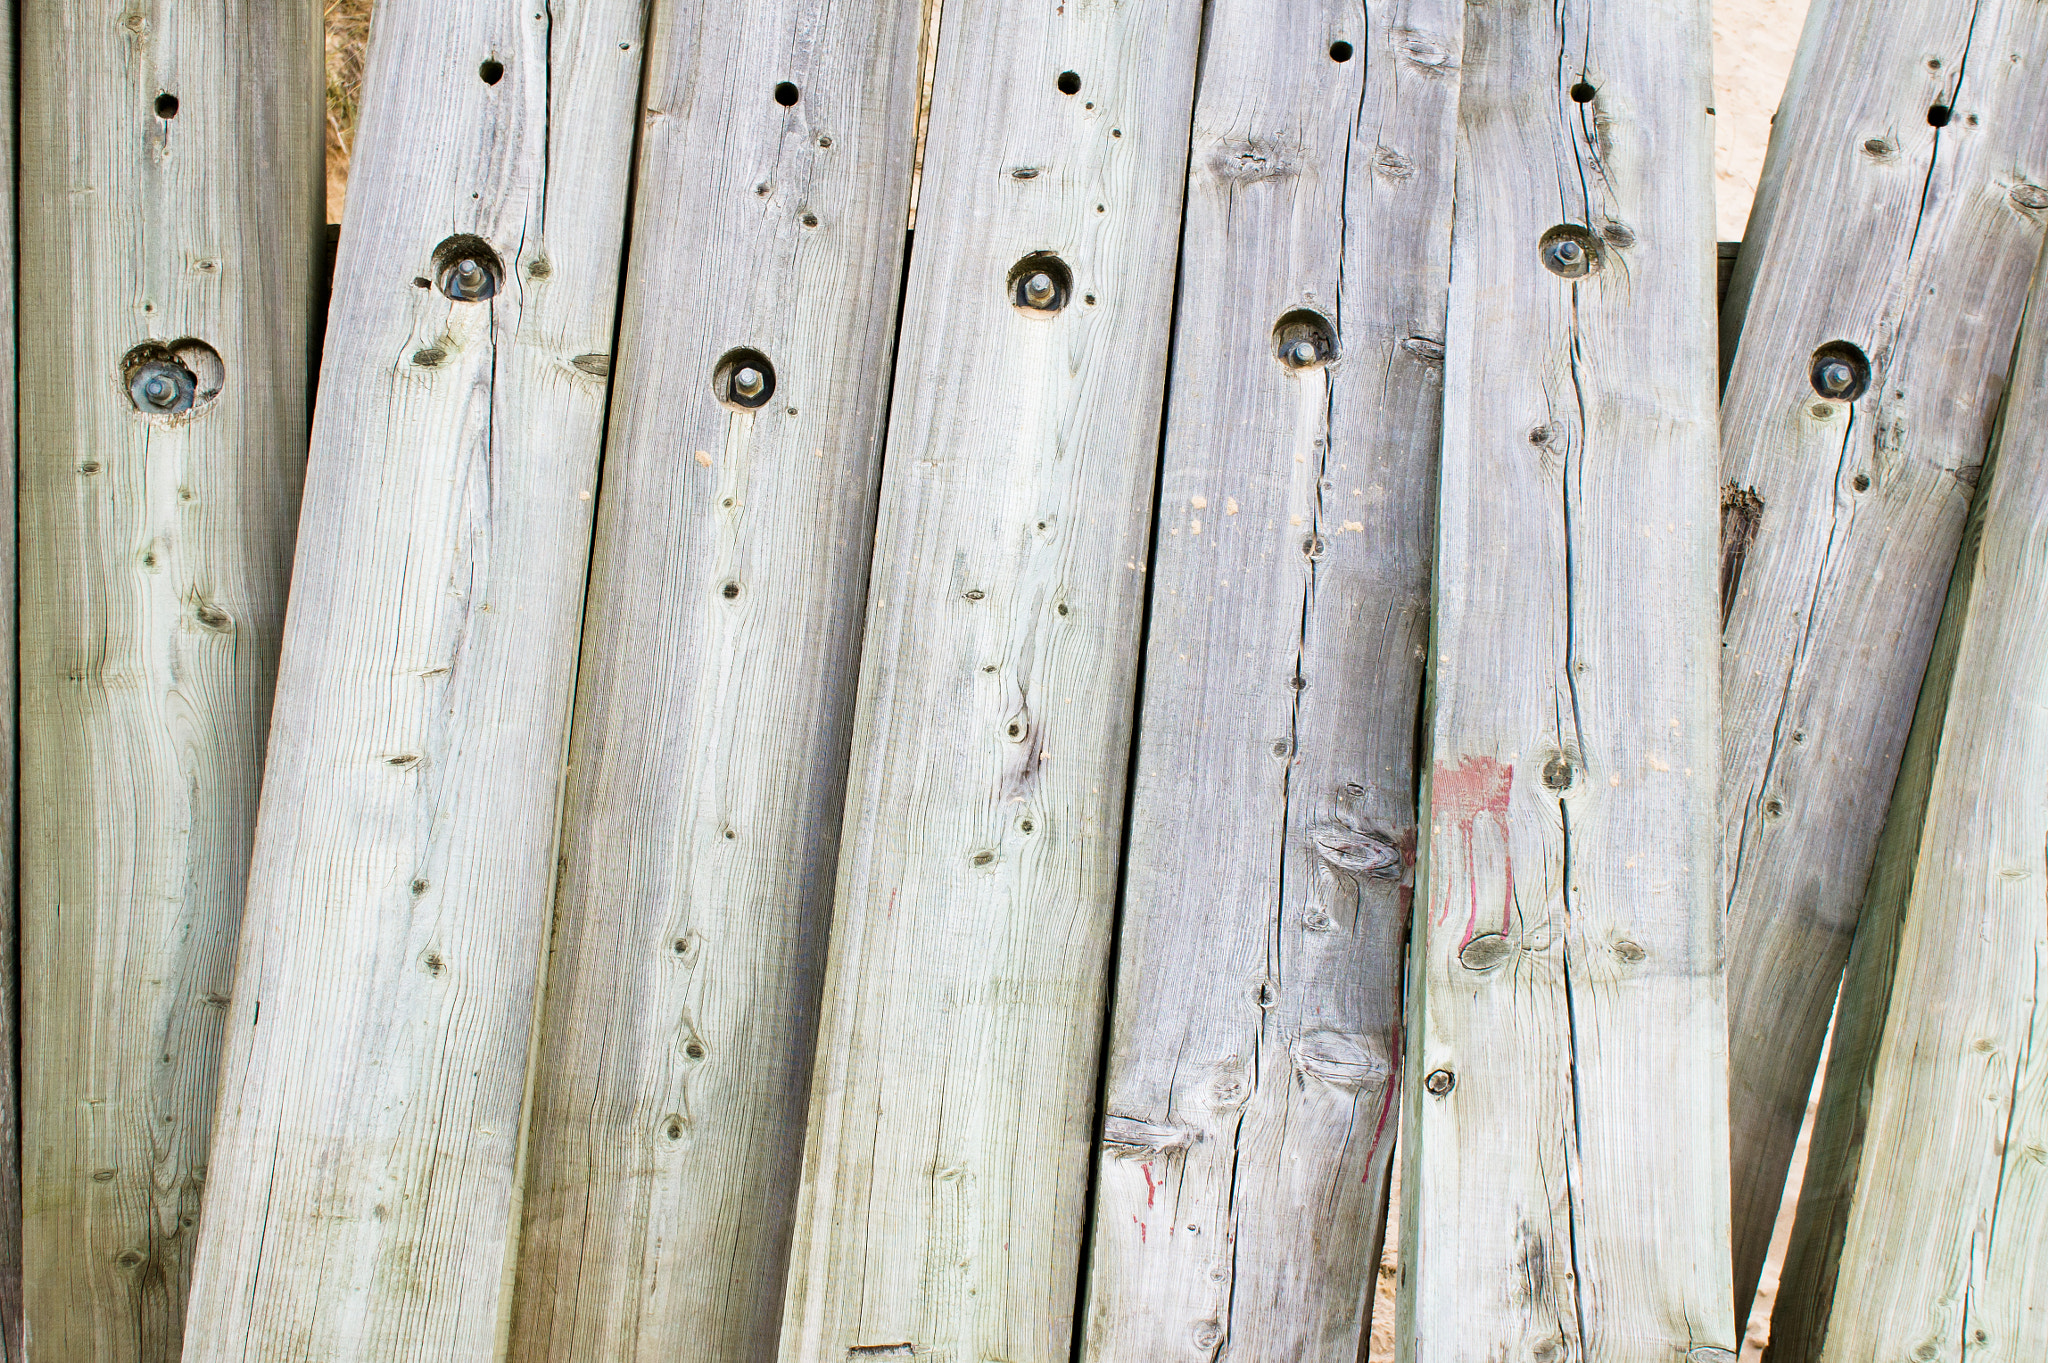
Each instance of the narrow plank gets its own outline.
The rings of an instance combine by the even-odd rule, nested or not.
[[[1212,7],[1196,108],[1145,669],[1087,1292],[1087,1357],[1150,1363],[1209,1339],[1241,1358],[1355,1361],[1370,1318],[1395,1130],[1403,952],[1415,849],[1416,735],[1427,635],[1463,4],[1412,0],[1380,10],[1222,0]]]
[[[1728,927],[1731,1154],[1736,1311],[1746,1315],[1760,1275],[1961,531],[2003,382],[2048,199],[2048,103],[2039,99],[2041,67],[2048,64],[2048,10],[2030,0],[1947,0],[1906,7],[1858,1],[1813,7],[1723,317],[1723,353],[1732,364],[1723,403],[1724,611],[1721,860]],[[1851,390],[1838,398],[1817,388],[1816,363],[1828,346],[1850,346]]]
[[[18,787],[18,653],[0,667],[0,1361],[22,1363],[26,1344],[22,1273],[23,1231],[21,1194],[19,922],[16,834]],[[0,13],[0,487],[17,484],[16,319],[16,238],[15,194],[17,151],[14,108],[17,77],[15,21],[12,12]],[[0,639],[17,638],[17,508],[14,500],[0,495]]]
[[[621,258],[644,20],[642,0],[554,0],[551,5],[384,0],[376,14],[335,287],[231,1022],[186,1356],[195,1360],[306,1358],[485,1360],[501,1353],[517,1216],[515,1165],[555,855],[555,834]]]
[[[764,0],[713,24],[696,3],[661,3],[654,16],[633,241],[586,619],[546,1014],[537,1062],[513,1359],[773,1360],[777,1341],[837,853],[913,163],[922,9],[917,0],[851,7],[821,0]],[[769,362],[754,398],[714,383],[722,359],[747,347]],[[706,288],[705,262],[715,262],[731,286]]]
[[[1448,333],[1425,821],[1411,979],[1404,1174],[1404,1359],[1734,1360],[1727,1245],[1724,1045],[1713,814],[1716,784],[1714,259],[1707,6],[1694,1],[1517,3],[1467,10]]]
[[[2016,356],[2002,434],[1967,527],[1843,986],[1834,1045],[1774,1319],[1770,1357],[1779,1363],[1882,1358],[2031,1359],[2048,1355],[2048,1320],[2039,1289],[2048,1269],[2048,1061],[2039,1013],[2048,948],[2048,804],[2048,562],[2048,331],[2038,310],[2048,291],[2036,286],[2033,317]]]
[[[314,0],[260,6],[86,1],[21,7],[22,210],[20,439],[30,456],[19,469],[20,865],[26,1313],[38,1357],[99,1361],[176,1359],[185,1316],[222,1040],[306,451],[320,261],[323,90],[321,8]]]
[[[916,1351],[936,1358],[1064,1363],[1070,1353],[1128,752],[1142,592],[1201,6],[1181,0],[1031,7],[951,0],[944,15],[883,482],[833,925],[780,1357],[823,1363]]]

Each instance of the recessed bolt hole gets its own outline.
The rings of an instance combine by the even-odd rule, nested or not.
[[[1594,86],[1582,79],[1571,87],[1569,93],[1574,102],[1581,104],[1593,102],[1597,92]]]
[[[145,342],[131,349],[121,361],[122,379],[135,409],[149,417],[170,417],[205,409],[218,395],[224,383],[224,365],[217,351],[206,343],[190,337],[168,343]]]
[[[1275,324],[1272,335],[1273,355],[1286,369],[1297,372],[1327,364],[1337,356],[1334,329],[1327,318],[1313,310],[1297,309],[1282,315]]]
[[[1071,95],[1078,93],[1081,86],[1080,76],[1073,70],[1061,72],[1056,81],[1057,88],[1064,94]]]
[[[777,83],[774,89],[774,98],[776,103],[784,107],[791,107],[798,103],[800,96],[799,88],[793,83],[786,81]]]
[[[1927,112],[1927,120],[1930,126],[1938,128],[1946,126],[1951,120],[1951,109],[1948,105],[1936,103],[1930,106]]]
[[[453,301],[464,302],[483,301],[495,296],[504,272],[498,254],[482,238],[466,233],[443,240],[434,250],[435,277],[442,293]]]
[[[739,410],[752,410],[765,406],[773,396],[776,386],[776,374],[766,355],[750,348],[739,348],[727,352],[713,368],[712,385],[714,394],[723,405]]]
[[[1836,340],[1817,347],[1811,358],[1809,372],[1812,389],[1821,397],[1840,402],[1854,402],[1866,391],[1869,379],[1869,362],[1860,348],[1848,342]]]
[[[1007,285],[1012,305],[1026,314],[1049,315],[1062,309],[1070,299],[1073,287],[1071,272],[1063,261],[1053,253],[1039,252],[1026,256],[1013,265],[1008,276]]]
[[[161,119],[167,120],[177,117],[180,105],[177,95],[165,92],[159,94],[154,101],[154,109],[157,116]]]
[[[1430,1094],[1440,1097],[1446,1095],[1455,1087],[1456,1079],[1454,1074],[1446,1069],[1438,1069],[1430,1072],[1425,1079],[1425,1087]]]
[[[1329,48],[1329,57],[1336,62],[1341,63],[1349,61],[1353,55],[1353,45],[1347,41],[1339,40],[1332,43]]]
[[[1584,228],[1573,224],[1562,224],[1548,230],[1539,241],[1539,253],[1545,268],[1561,278],[1576,279],[1588,275],[1599,266],[1601,249],[1598,239]]]
[[[488,58],[481,63],[479,69],[479,77],[488,85],[495,85],[501,81],[505,71],[504,63],[494,58]]]

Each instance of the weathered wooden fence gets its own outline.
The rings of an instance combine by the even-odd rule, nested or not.
[[[1,838],[2,1025],[19,1020],[19,1178],[13,1043],[0,1044],[0,1350],[8,1360],[698,1360],[1353,1360],[1368,1326],[1397,1140],[1403,1169],[1402,1357],[1729,1363],[1753,1294],[1846,961],[1834,1058],[1775,1322],[1777,1360],[2038,1358],[2048,1351],[2048,1117],[2034,1042],[2047,923],[2048,322],[2021,323],[2048,213],[2048,17],[2028,0],[1816,4],[1720,319],[1717,415],[1707,8],[1695,0],[1004,3],[380,0],[322,345],[318,1],[84,0],[0,15],[20,213],[1,210],[0,461],[20,453],[0,621],[19,640],[0,757],[20,835]]]

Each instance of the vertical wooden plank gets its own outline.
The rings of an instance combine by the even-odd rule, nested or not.
[[[1088,1357],[1150,1362],[1228,1340],[1226,1357],[1354,1361],[1370,1316],[1395,1128],[1403,950],[1415,844],[1416,736],[1427,637],[1462,3],[1413,0],[1383,10],[1311,0],[1275,6],[1224,0],[1211,8],[1196,109],[1138,747],[1088,1284]]]
[[[1043,1363],[1069,1358],[1129,740],[1141,597],[1201,6],[1186,0],[1023,6],[952,0],[944,16],[882,491],[833,926],[781,1351],[783,1359],[830,1361],[908,1354]]]
[[[2030,1359],[2048,1355],[2048,1322],[2039,1287],[2048,1271],[2048,1065],[2040,1013],[2048,937],[2048,597],[2048,338],[2037,285],[1996,453],[1968,523],[1844,984],[1835,1041],[1772,1330],[1771,1358],[1779,1363],[1882,1358]]]
[[[0,1360],[17,1363],[25,1357],[21,1175],[19,904],[17,875],[18,647],[0,667]],[[0,489],[17,485],[16,174],[18,167],[15,118],[17,57],[14,17],[11,10],[0,14]],[[0,493],[0,640],[17,639],[17,510],[15,500]]]
[[[1723,350],[1733,358],[1723,405],[1723,735],[1720,856],[1728,925],[1731,1157],[1736,1309],[1745,1314],[1754,1295],[1957,546],[2002,385],[2048,199],[2048,102],[2039,97],[2048,54],[2048,10],[2030,0],[1949,0],[1904,8],[1863,2],[1813,7],[1723,319]],[[1840,357],[1850,386],[1827,388],[1829,357]]]
[[[663,3],[656,11],[617,381],[586,620],[547,1007],[538,1060],[513,1358],[771,1361],[776,1345],[831,904],[909,199],[922,15],[918,0],[860,6],[769,0],[713,22],[696,3]],[[735,349],[754,350],[763,382],[752,396],[717,377]]]
[[[481,1360],[500,1352],[517,1214],[515,1164],[555,852],[556,818],[614,322],[644,23],[642,0],[384,1],[377,11],[340,255],[234,1000],[187,1354],[196,1360],[307,1358]]]
[[[1713,821],[1716,763],[1714,262],[1707,6],[1694,1],[1517,3],[1467,10],[1450,301],[1433,652],[1431,746],[1409,1030],[1403,1357],[1733,1361],[1727,1249],[1725,1064]]]
[[[172,1360],[179,1352],[214,1104],[215,1084],[305,457],[321,227],[321,7],[312,0],[265,5],[87,0],[22,6],[22,367],[20,504],[20,691],[25,1260],[28,1318],[38,1356],[71,1360]]]

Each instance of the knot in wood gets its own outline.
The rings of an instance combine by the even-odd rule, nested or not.
[[[1403,856],[1391,839],[1377,832],[1331,820],[1310,829],[1310,841],[1324,861],[1333,868],[1353,877],[1397,881],[1402,875]]]

